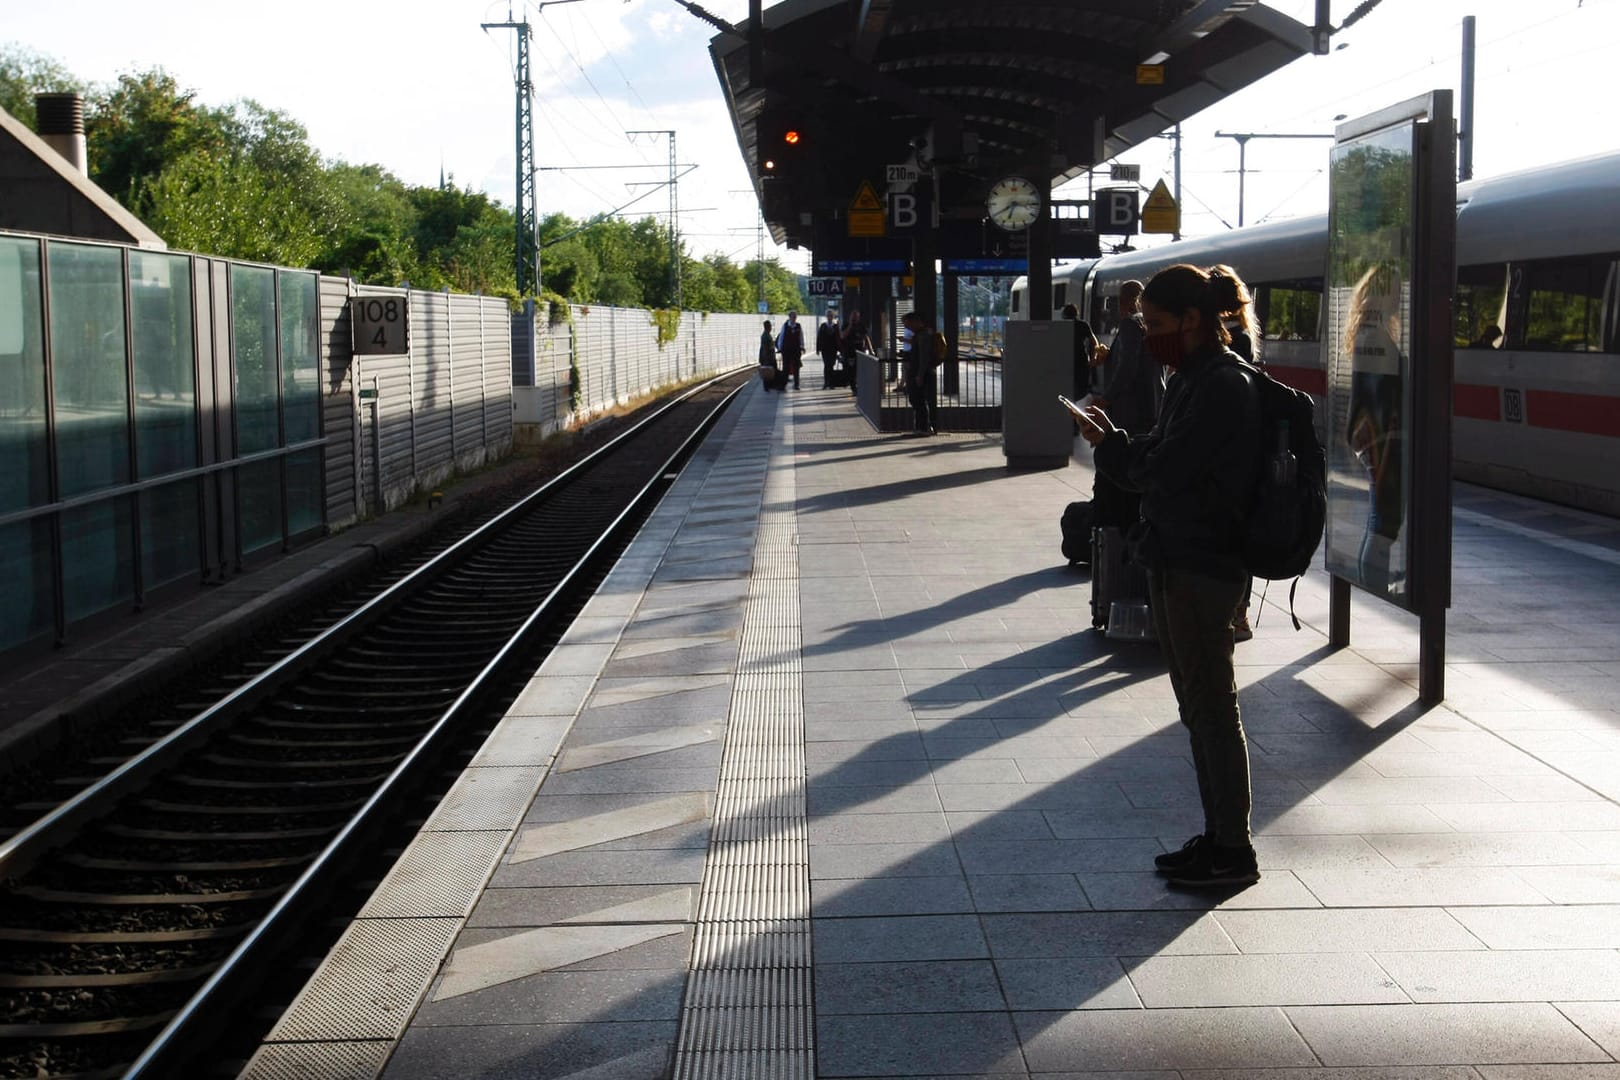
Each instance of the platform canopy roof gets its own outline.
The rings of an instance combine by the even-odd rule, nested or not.
[[[1325,50],[1326,31],[1314,30],[1254,0],[785,0],[762,10],[757,33],[751,19],[713,37],[709,48],[741,148],[777,242],[809,243],[808,215],[846,204],[863,178],[882,188],[885,164],[906,162],[915,146],[938,173],[942,212],[967,211],[996,177],[1016,172],[1060,183],[1157,135],[1308,52]],[[1162,63],[1163,83],[1138,82],[1138,64]],[[788,130],[799,133],[792,147],[781,142]]]

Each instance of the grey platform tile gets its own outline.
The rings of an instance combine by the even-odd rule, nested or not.
[[[1026,1075],[1017,1037],[1006,1013],[994,1012],[856,1016],[817,1016],[817,1072],[820,1077],[915,1077],[932,1073],[960,1073]]]
[[[1476,1064],[1594,1062],[1610,1060],[1608,1055],[1550,1004],[1510,1004],[1381,1005],[1287,1008],[1286,1014],[1321,1059],[1327,1065],[1413,1065],[1467,1062]]]
[[[1601,1001],[1620,1000],[1620,953],[1611,948],[1587,950],[1374,953],[1374,957],[1416,1002]]]
[[[547,766],[551,764],[563,739],[572,723],[572,716],[522,716],[511,714],[504,718],[469,764],[475,768],[494,766]]]
[[[685,973],[677,970],[643,970],[563,971],[537,974],[446,999],[427,1002],[418,1011],[412,1026],[491,1025],[509,1024],[516,1018],[534,1018],[549,1023],[678,1020],[686,979]]]
[[[665,802],[674,797],[670,793],[650,792],[552,795],[548,793],[548,788],[544,787],[531,803],[524,820],[525,824],[574,821],[583,818]],[[698,789],[685,794],[713,797],[711,791]]]
[[[665,638],[677,636],[702,636],[735,635],[740,632],[744,610],[739,602],[723,606],[697,610],[674,610],[638,613],[623,630],[619,640],[636,641],[649,638]]]
[[[724,674],[638,678],[606,678],[597,680],[589,702],[592,710],[638,705],[645,709],[653,709],[660,715],[666,715],[673,709],[681,708],[684,701],[690,696],[718,697],[729,705],[731,679]],[[682,717],[682,722],[693,722]]]
[[[1086,910],[1091,906],[1072,874],[1055,873],[1051,874],[975,875],[967,878],[976,910],[983,912],[1033,912]]]
[[[1013,809],[1058,811],[1084,808],[1092,810],[1129,809],[1129,803],[1118,783],[1111,780],[1074,780],[1043,785],[1029,784],[955,784],[941,789],[940,798],[946,811],[993,810]]]
[[[693,823],[706,823],[712,809],[712,796],[703,792],[685,792],[668,798],[571,820],[527,825],[520,830],[507,861],[513,864],[646,834],[663,832],[672,828]],[[668,846],[694,846],[688,842]],[[644,846],[660,846],[650,842]]]
[[[716,789],[718,782],[719,765],[663,768],[621,763],[549,776],[544,788],[546,794],[601,794],[647,792],[684,792]]]
[[[1377,1066],[1371,1067],[1276,1069],[1257,1074],[1247,1071],[1221,1070],[1182,1070],[1180,1080],[1481,1080],[1481,1073],[1471,1066],[1463,1065],[1443,1066]],[[1514,1073],[1512,1077],[1502,1076],[1501,1080],[1532,1080],[1541,1074],[1529,1073]],[[1066,1077],[1046,1077],[1041,1080],[1070,1080]],[[1579,1080],[1574,1075],[1563,1080]],[[1550,1075],[1542,1080],[1553,1080]]]
[[[1598,1064],[1570,1065],[1520,1065],[1504,1066],[1482,1065],[1476,1072],[1485,1080],[1620,1080],[1620,1064]]]
[[[1589,1002],[1585,1003],[1557,1003],[1558,1008],[1590,1038],[1599,1044],[1612,1058],[1620,1058],[1620,1003],[1610,1002]]]
[[[1092,908],[1099,910],[1211,910],[1299,908],[1316,908],[1322,905],[1292,872],[1268,870],[1257,884],[1238,890],[1197,890],[1168,888],[1162,875],[1146,869],[1128,873],[1082,873],[1077,876]]]
[[[1376,847],[1361,836],[1330,835],[1326,836],[1258,836],[1253,841],[1261,870],[1283,869],[1296,870],[1319,867],[1389,869],[1392,864]],[[1393,842],[1399,843],[1400,837],[1394,837]]]
[[[592,1080],[640,1080],[669,1074],[676,1034],[675,1021],[659,1022],[561,1024],[428,1028],[417,1028],[407,1032],[384,1073],[384,1080],[463,1080],[474,1076],[487,1080],[559,1080],[586,1075]]]
[[[691,921],[696,915],[698,888],[691,885],[636,885],[632,886],[597,886],[502,888],[486,888],[468,921],[468,927],[528,927],[567,923],[622,923],[641,922],[666,923]]]
[[[1211,956],[1164,956],[1130,957],[1123,960],[1133,985],[1146,1008],[1219,1008],[1243,1006],[1405,1003],[1411,1000],[1374,959],[1360,953]],[[1436,956],[1478,955],[1443,953]]]
[[[1450,826],[1428,807],[1412,804],[1386,806],[1374,805],[1304,805],[1257,817],[1254,825],[1257,836],[1305,835],[1353,835],[1445,832]]]
[[[822,918],[845,917],[971,913],[975,907],[965,878],[958,876],[825,879],[811,880],[812,914]]]
[[[986,914],[980,918],[993,956],[997,958],[1045,958],[1138,955],[1224,954],[1238,951],[1212,914],[1190,912],[1105,912]]]
[[[809,853],[811,880],[834,878],[904,877],[956,876],[961,874],[961,866],[953,848],[947,844],[872,844],[821,844],[812,846]]]
[[[1551,832],[1600,831],[1620,829],[1620,806],[1607,802],[1538,803],[1510,802],[1490,804],[1468,803],[1453,804],[1436,801],[1429,808],[1451,827],[1463,832]]]
[[[1479,950],[1484,944],[1446,911],[1429,908],[1220,911],[1213,916],[1241,952],[1249,954],[1269,953],[1324,954],[1344,952],[1367,953],[1379,950]]]
[[[652,583],[656,585],[702,581],[746,578],[754,567],[752,554],[720,556],[685,562],[664,561],[653,576]]]
[[[1118,959],[1113,957],[1070,957],[1057,958],[997,959],[996,966],[1009,1009],[1016,1011],[1033,1011],[1095,1009],[1137,1009],[1143,1006]]]
[[[923,915],[912,916],[851,918],[816,918],[812,927],[817,963],[857,963],[987,958],[989,954],[977,919],[968,915]]]
[[[1456,866],[1489,867],[1600,864],[1606,861],[1568,836],[1558,833],[1450,833],[1439,834],[1411,834],[1367,837],[1368,841],[1393,865],[1404,867]]]
[[[615,652],[602,669],[604,677],[647,677],[723,673],[735,673],[738,661],[738,643],[734,638],[720,641],[686,640],[671,643],[667,638],[620,642]],[[653,649],[654,644],[667,647]]]
[[[1613,948],[1620,944],[1620,905],[1578,905],[1574,906],[1488,907],[1451,909],[1449,914],[1491,949],[1594,949]]]
[[[817,1015],[1003,1011],[1005,1006],[994,968],[988,960],[889,962],[839,964],[822,962],[815,968],[815,1010]]]
[[[961,840],[956,845],[964,871],[970,874],[1015,874],[1072,873],[1113,869],[1122,866],[1153,866],[1153,857],[1162,851],[1158,842],[1147,838],[1119,838],[1112,839],[991,841]]]
[[[1555,904],[1620,904],[1620,866],[1605,865],[1601,866],[1559,866],[1526,868],[1513,871],[1516,876],[1532,886]]]
[[[679,749],[715,743],[723,736],[724,725],[711,723],[637,731],[629,735],[603,740],[598,733],[582,732],[571,738],[569,748],[563,751],[557,763],[557,772],[564,772],[657,755],[657,761],[644,763],[661,767],[707,763],[715,754],[675,757],[669,752]]]
[[[894,788],[880,786],[862,787],[832,787],[806,791],[807,809],[812,818],[821,815],[854,812],[872,814],[937,812],[941,808],[938,790],[932,783],[917,783]]]
[[[870,760],[925,760],[921,738],[915,731],[905,730],[895,734],[874,739],[852,740],[824,740],[807,742],[805,749],[807,762],[816,764],[857,759]]]
[[[1054,836],[1060,839],[1111,838],[1137,837],[1158,838],[1166,850],[1178,849],[1188,836],[1202,831],[1200,818],[1180,809],[1133,809],[1106,813],[1078,810],[1041,812]]]
[[[1511,874],[1500,870],[1444,867],[1421,869],[1363,869],[1315,868],[1296,871],[1302,882],[1328,907],[1401,907],[1525,904],[1547,902],[1547,895]],[[1535,870],[1538,877],[1547,871]]]
[[[930,813],[844,813],[817,816],[809,822],[809,841],[811,845],[882,843],[936,843],[950,840],[951,834],[943,813],[937,810]]]
[[[909,736],[918,730],[914,720],[907,714],[887,718],[843,720],[807,718],[805,722],[805,739],[807,743],[862,741],[869,742]],[[815,707],[806,705],[807,711]]]
[[[1045,816],[1041,811],[1002,810],[998,811],[956,811],[945,815],[952,836],[961,841],[1051,840],[1055,839]]]
[[[925,760],[857,760],[853,761],[823,762],[806,766],[806,786],[811,790],[822,790],[834,787],[898,786],[926,781],[931,778],[929,763]]]
[[[694,583],[654,583],[641,599],[637,614],[677,611],[686,612],[739,604],[748,598],[750,581],[742,579]]]
[[[644,884],[701,884],[705,854],[704,850],[687,848],[637,851],[573,851],[499,868],[490,880],[493,887]]]
[[[508,716],[556,716],[571,717],[576,714],[596,684],[594,671],[590,676],[556,676],[549,674],[538,675],[531,679],[508,710]]]
[[[465,769],[423,827],[425,831],[508,830],[520,818],[546,772],[542,766],[495,766]]]
[[[562,925],[512,931],[479,930],[463,933],[441,971],[429,1000],[436,1002],[450,1000],[521,980],[548,971],[589,964],[595,960],[666,939],[684,938],[689,929],[683,924],[607,924],[603,925]],[[618,970],[646,970],[650,965],[614,964],[606,967]]]
[[[558,645],[548,653],[541,669],[542,677],[595,677],[600,673],[614,650],[612,643],[598,643],[575,645]]]
[[[1117,1011],[1021,1012],[1013,1014],[1031,1073],[1086,1069],[1107,1070],[1162,1068],[1228,1068],[1249,1070],[1318,1064],[1317,1059],[1279,1009],[1266,1008]]]

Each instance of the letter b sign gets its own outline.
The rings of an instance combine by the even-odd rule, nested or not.
[[[890,232],[905,233],[914,231],[918,227],[920,214],[919,201],[915,193],[890,192],[887,197],[888,203],[888,224]]]
[[[1139,232],[1139,193],[1136,189],[1114,188],[1098,191],[1094,197],[1093,219],[1097,233],[1109,235],[1129,235]]]

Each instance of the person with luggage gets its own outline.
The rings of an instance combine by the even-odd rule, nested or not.
[[[763,384],[766,392],[785,389],[787,373],[778,367],[775,339],[772,334],[772,324],[770,320],[764,320],[758,355],[758,363]]]
[[[902,376],[914,414],[915,434],[935,435],[935,413],[937,409],[937,370],[944,358],[939,345],[943,338],[924,322],[916,312],[908,312],[903,316],[905,327],[910,333],[910,348],[903,354]]]
[[[838,358],[839,348],[839,330],[837,325],[835,312],[829,309],[822,324],[818,325],[816,339],[816,349],[823,363],[823,378],[822,389],[826,389],[833,385],[834,375],[834,368]]]
[[[778,333],[776,347],[781,354],[783,372],[791,377],[795,391],[800,389],[800,375],[805,344],[802,326],[798,323],[796,311],[789,311],[786,321]]]
[[[1151,611],[1183,723],[1188,730],[1204,816],[1204,829],[1177,850],[1156,857],[1156,867],[1174,885],[1189,887],[1243,887],[1260,879],[1250,831],[1251,796],[1249,759],[1235,682],[1231,626],[1249,576],[1241,555],[1245,508],[1250,505],[1260,462],[1260,409],[1257,391],[1231,351],[1221,313],[1238,311],[1250,300],[1244,283],[1229,270],[1180,264],[1161,271],[1148,282],[1141,297],[1146,353],[1172,372],[1159,420],[1150,432],[1128,432],[1117,427],[1104,409],[1093,406],[1081,413],[1082,434],[1094,448],[1099,468],[1114,482],[1141,492],[1141,521],[1131,532],[1132,555],[1147,568]]]

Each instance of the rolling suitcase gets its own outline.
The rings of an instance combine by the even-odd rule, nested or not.
[[[1129,561],[1124,529],[1110,527],[1096,527],[1092,534],[1092,578],[1091,611],[1093,628],[1106,631],[1108,637],[1119,640],[1150,641],[1155,637],[1148,605],[1148,589],[1145,571]]]

